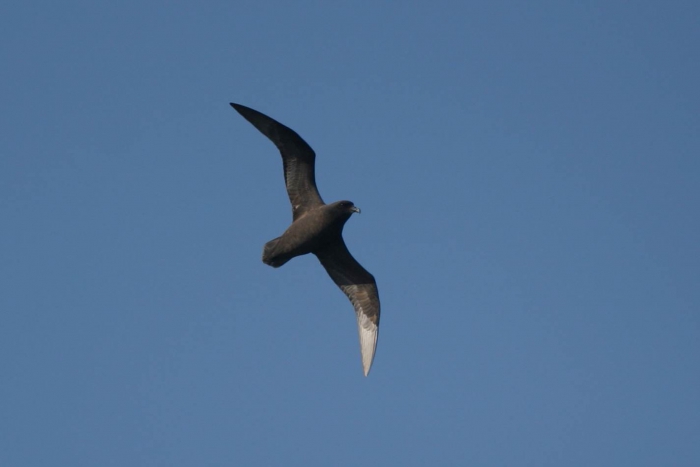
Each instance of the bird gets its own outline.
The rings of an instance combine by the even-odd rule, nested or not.
[[[262,262],[277,269],[295,257],[311,253],[316,256],[333,281],[348,298],[353,306],[356,315],[364,377],[368,375],[374,359],[377,344],[380,315],[380,302],[375,278],[349,252],[342,235],[343,227],[353,214],[362,212],[353,202],[346,200],[325,204],[319,193],[315,179],[315,152],[295,131],[260,112],[240,104],[229,103],[235,110],[273,143],[281,153],[286,189],[292,208],[292,223],[282,235],[266,243],[263,248]]]

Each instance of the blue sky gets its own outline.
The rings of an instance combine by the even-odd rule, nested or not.
[[[700,464],[700,215],[700,39],[698,2],[546,2],[114,2],[6,2],[0,15],[0,128],[0,464],[10,466],[186,466],[262,465],[695,466]],[[229,107],[231,100],[258,109],[297,130],[317,151],[317,181],[324,200],[352,199],[363,211],[346,225],[345,238],[354,256],[377,277],[383,310],[377,355],[369,378],[363,378],[353,309],[313,257],[299,257],[277,270],[260,261],[263,244],[286,229],[292,216],[284,190],[280,157],[272,144]]]

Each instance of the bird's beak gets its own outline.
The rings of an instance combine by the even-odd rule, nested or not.
[[[361,211],[359,207],[355,206],[354,205],[351,209],[351,211],[358,213],[358,214],[362,212]]]

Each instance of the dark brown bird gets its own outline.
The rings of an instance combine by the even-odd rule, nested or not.
[[[262,259],[264,263],[276,268],[281,266],[294,257],[311,253],[315,254],[332,279],[347,296],[353,305],[356,314],[364,374],[368,376],[375,354],[380,314],[378,291],[374,277],[355,260],[348,250],[342,236],[343,227],[352,214],[361,211],[350,201],[339,201],[325,205],[318,192],[315,181],[315,154],[311,147],[294,131],[260,112],[231,102],[232,107],[276,145],[282,155],[286,188],[292,206],[293,222],[283,234],[265,244]]]

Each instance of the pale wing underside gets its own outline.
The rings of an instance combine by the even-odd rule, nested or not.
[[[285,181],[286,187],[293,211],[293,219],[295,220],[310,209],[324,204],[318,192],[315,180],[315,154],[313,150],[296,132],[273,119],[257,111],[238,104],[231,103],[231,106],[262,133],[273,142],[280,152],[283,160]]]
[[[368,376],[374,357],[377,343],[380,312],[380,303],[376,283],[373,276],[360,265],[352,256],[347,249],[341,236],[329,245],[315,253],[330,276],[351,301],[356,313],[364,375]]]

